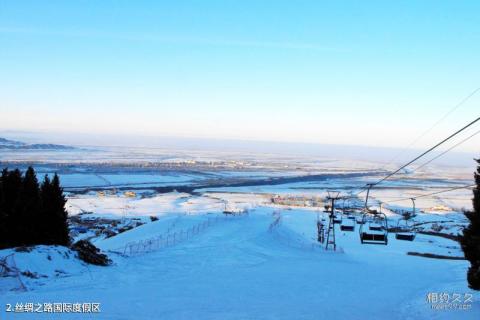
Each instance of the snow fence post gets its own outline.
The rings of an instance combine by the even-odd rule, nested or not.
[[[16,265],[15,261],[14,254],[11,255],[12,261],[12,265],[13,263],[14,268],[16,271],[16,277],[18,278],[20,285],[20,286],[22,290],[27,291],[27,289],[25,285],[21,279],[20,273],[18,267]]]

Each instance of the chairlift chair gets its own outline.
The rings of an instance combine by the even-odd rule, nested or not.
[[[360,238],[362,244],[381,244],[388,245],[388,227],[387,218],[385,214],[380,211],[372,210],[368,209],[368,202],[369,192],[372,185],[369,185],[365,202],[365,206],[362,217],[362,221],[360,224],[359,232]]]
[[[416,199],[412,198],[413,205],[413,209],[412,214],[406,213],[408,214],[404,214],[402,218],[398,220],[397,225],[395,238],[398,240],[412,241],[414,240],[416,236],[416,232],[412,218],[413,217],[415,216],[415,200]]]
[[[363,222],[360,226],[359,232],[360,234],[360,239],[362,244],[381,244],[388,245],[388,228],[386,215],[380,212],[374,211],[366,210],[362,217]]]
[[[413,223],[408,219],[403,218],[398,220],[395,237],[398,240],[412,241],[414,240],[416,236],[416,232],[413,226]]]
[[[340,225],[340,229],[343,231],[354,231],[355,227],[355,220],[353,220],[348,218],[346,219],[342,219],[342,221]]]
[[[382,231],[384,228],[382,224],[380,223],[379,219],[374,219],[374,220],[369,222],[368,229],[374,231]]]
[[[364,221],[362,216],[360,215],[361,216],[357,216],[355,219],[357,224],[361,225],[364,224]]]
[[[334,215],[333,222],[336,224],[341,224],[342,222],[342,216],[340,214],[336,213]]]

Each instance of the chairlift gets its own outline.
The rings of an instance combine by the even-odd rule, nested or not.
[[[345,202],[347,198],[345,196],[343,199],[342,214],[341,213],[340,229],[343,231],[354,231],[355,227],[355,219],[356,218],[351,215],[351,211],[347,211],[345,207]]]
[[[341,214],[335,213],[334,214],[333,222],[336,224],[341,224],[342,222],[342,218]]]
[[[366,210],[362,217],[362,224],[360,224],[360,239],[362,244],[381,244],[388,245],[388,230],[387,219],[385,214],[381,212]]]
[[[348,216],[348,219],[350,219],[354,221],[357,225],[363,224],[363,216],[362,218],[363,213],[363,209],[359,210],[360,209],[352,209],[352,213]]]
[[[355,219],[357,224],[361,225],[364,224],[363,216],[361,214],[359,217],[358,215]]]
[[[412,218],[413,217],[415,216],[415,200],[416,199],[412,198],[413,208],[413,210],[411,214],[408,213],[404,214],[402,218],[398,220],[396,229],[396,233],[395,238],[398,240],[412,241],[414,240],[416,236],[416,232]]]
[[[388,229],[387,218],[385,214],[380,211],[372,210],[368,209],[368,202],[369,192],[372,185],[369,185],[366,198],[365,205],[359,230],[360,239],[362,244],[381,244],[388,245]]]
[[[343,231],[354,231],[355,227],[355,220],[353,220],[348,218],[346,219],[342,219],[340,226],[340,229]]]

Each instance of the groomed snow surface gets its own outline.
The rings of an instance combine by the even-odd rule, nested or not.
[[[97,302],[101,304],[101,314],[25,314],[1,312],[1,319],[238,319],[478,319],[480,314],[479,294],[468,289],[465,278],[468,262],[461,260],[440,260],[406,255],[408,251],[425,252],[456,256],[462,255],[457,242],[437,237],[418,235],[414,242],[395,240],[394,235],[389,234],[389,245],[360,245],[357,226],[355,232],[342,232],[336,229],[338,252],[326,251],[315,242],[317,213],[307,210],[296,209],[280,211],[280,223],[272,226],[278,215],[278,208],[258,206],[245,215],[234,217],[223,217],[215,224],[187,240],[161,250],[133,256],[124,256],[109,251],[114,264],[108,268],[83,265],[68,250],[42,246],[29,253],[15,253],[17,265],[20,270],[36,269],[49,278],[34,279],[22,277],[29,291],[0,291],[2,310],[5,304],[59,302],[71,303]],[[189,215],[164,214],[160,219],[109,239],[96,241],[96,245],[106,250],[121,246],[135,239],[147,239],[174,227],[180,230],[220,214],[201,213]],[[473,294],[473,302],[470,310],[433,310],[427,299],[428,293],[469,294]],[[2,250],[0,256],[10,254],[14,250]]]

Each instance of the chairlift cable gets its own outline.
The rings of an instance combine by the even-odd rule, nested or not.
[[[464,139],[458,143],[454,145],[448,149],[436,156],[430,160],[416,168],[414,171],[416,171],[422,168],[435,160],[439,158],[453,149],[457,147],[475,136],[480,133],[480,129],[473,134]]]
[[[406,147],[404,148],[388,162],[386,166],[390,165],[393,161],[394,161],[408,149],[412,147],[414,145],[430,132],[437,126],[442,122],[451,114],[464,104],[473,96],[478,92],[480,91],[480,87],[478,87],[465,97],[450,110],[445,114],[436,122],[429,128],[419,136]]]
[[[454,133],[449,136],[438,143],[421,154],[412,160],[402,166],[393,172],[389,174],[385,177],[375,183],[371,184],[374,186],[386,180],[411,164],[424,156],[434,150],[441,145],[451,139],[471,126],[479,121],[480,121],[480,117],[479,117],[474,120]]]
[[[388,201],[383,201],[386,203],[398,202],[403,201],[409,200],[413,198],[416,199],[425,197],[429,197],[435,195],[452,191],[463,189],[467,189],[472,188],[477,186],[475,185],[466,185],[464,186],[460,186],[448,189],[435,192],[421,195],[414,196],[406,198],[404,198]]]
[[[399,172],[411,164],[423,157],[437,148],[441,145],[448,141],[459,134],[479,121],[480,121],[480,117],[479,117],[469,123],[446,138],[439,142],[437,144],[425,151],[421,154],[415,158],[394,171],[388,174],[388,175],[376,182],[367,184],[366,188],[363,189],[355,195],[357,196],[368,189],[369,186],[373,187],[381,183]]]

